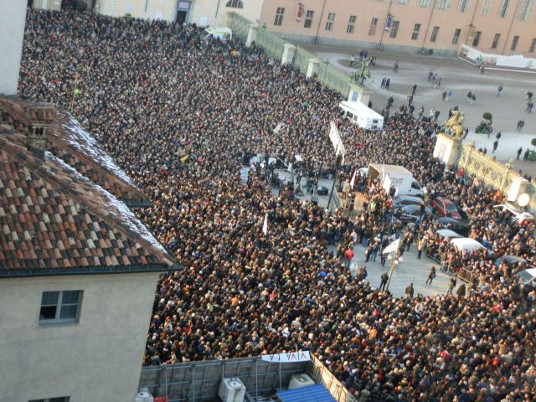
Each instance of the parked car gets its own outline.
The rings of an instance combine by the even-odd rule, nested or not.
[[[327,196],[329,193],[329,189],[327,187],[323,186],[319,186],[317,191],[318,195],[323,196]]]
[[[430,208],[421,206],[421,205],[412,204],[408,205],[402,206],[395,211],[395,217],[400,221],[404,223],[413,223],[421,219],[423,213],[426,215],[430,215],[432,212]]]
[[[530,214],[531,213],[521,211],[517,209],[511,204],[500,204],[495,206],[492,208],[500,209],[503,211],[507,211],[506,213],[509,215],[511,220],[522,224],[526,221],[534,221],[534,215]]]
[[[408,196],[404,195],[405,196],[399,196],[394,198],[393,205],[394,209],[399,209],[403,207],[403,206],[414,205],[424,205],[424,201],[421,198],[412,196]]]
[[[532,285],[532,287],[536,287],[536,268],[532,267],[532,268],[527,269],[520,272],[519,273],[518,275],[524,285]]]
[[[435,217],[435,222],[438,228],[450,229],[464,236],[468,236],[471,228],[469,223],[465,221],[456,219],[449,217]]]
[[[446,217],[450,217],[456,219],[460,219],[462,218],[455,204],[451,201],[443,197],[436,197],[431,203],[432,208],[435,213],[440,216]]]
[[[502,255],[504,256],[498,258],[494,261],[496,266],[500,266],[503,262],[507,264],[505,265],[511,266],[516,265],[520,263],[525,263],[527,262],[524,258],[512,255]]]

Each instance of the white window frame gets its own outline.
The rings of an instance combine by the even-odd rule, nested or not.
[[[423,7],[428,8],[432,7],[433,3],[433,0],[419,0],[419,4],[418,2],[419,7]]]
[[[278,7],[276,11],[276,13],[274,21],[274,25],[277,26],[281,26],[283,22],[284,15],[285,9],[284,7]]]
[[[451,43],[454,45],[458,45],[459,40],[461,35],[461,29],[457,28],[454,33],[453,38]]]
[[[500,33],[496,33],[494,36],[494,38],[491,45],[491,49],[497,49],[499,45],[500,41],[501,35]]]
[[[458,12],[463,13],[467,12],[469,8],[469,6],[470,0],[459,0],[458,7]]]
[[[243,4],[241,0],[229,0],[226,5],[226,7],[232,8],[236,8],[243,9]]]
[[[369,36],[373,36],[376,34],[376,30],[378,25],[378,18],[373,17],[371,20],[370,26],[369,27],[368,34]]]
[[[516,51],[517,47],[519,43],[520,36],[516,35],[512,38],[511,48],[509,49],[512,51]]]
[[[314,17],[314,10],[307,10],[306,13],[306,15],[304,23],[304,28],[307,29],[311,28],[313,19]]]
[[[491,8],[492,2],[492,0],[484,0],[484,2],[482,8],[481,14],[484,16],[488,15]]]
[[[396,20],[392,20],[392,25],[389,33],[389,37],[392,38],[396,38],[398,34],[398,32],[400,25],[400,21]]]
[[[328,15],[325,27],[326,32],[327,31],[332,31],[333,29],[333,25],[335,17],[335,15],[337,14],[329,12]]]
[[[418,38],[420,33],[421,27],[422,29],[422,24],[418,23],[415,23],[414,25],[414,29],[412,33],[411,40],[418,40]]]
[[[404,5],[408,4],[408,0],[397,0],[397,4],[404,4]]]
[[[437,3],[437,9],[443,10],[447,10],[449,9],[451,4],[451,0],[438,0]]]
[[[511,1],[509,0],[502,0],[500,4],[498,12],[498,16],[501,18],[507,18],[508,16],[511,3]]]
[[[529,49],[529,53],[534,53],[536,50],[536,38],[533,38],[530,45]]]
[[[350,15],[348,24],[347,29],[347,33],[351,33],[350,34],[354,33],[356,20],[357,20],[357,16],[355,15]]]
[[[439,34],[440,28],[439,26],[434,26],[430,37],[430,42],[436,42]]]
[[[534,0],[522,0],[521,4],[520,4],[517,18],[522,21],[526,21],[530,18],[532,14],[532,10],[534,6]]]
[[[63,290],[61,291],[46,291],[42,292],[38,324],[39,322],[39,326],[57,325],[74,324],[79,323],[80,317],[81,307],[83,296],[83,290]],[[60,318],[62,307],[70,306],[77,305],[77,310],[74,318]],[[41,309],[44,307],[50,307],[52,306],[56,306],[55,318],[51,319],[47,319],[41,318]],[[65,292],[78,292],[78,301],[75,303],[63,303],[63,297]],[[43,299],[46,293],[58,293],[58,296],[54,304],[43,304]]]

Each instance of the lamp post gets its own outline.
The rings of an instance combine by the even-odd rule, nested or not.
[[[335,186],[340,167],[342,162],[342,156],[339,152],[336,157],[335,162],[335,170],[334,179],[327,206],[328,211],[329,210],[331,201],[332,199]]]
[[[387,256],[389,260],[391,265],[389,273],[388,281],[385,288],[386,292],[389,290],[390,283],[394,272],[399,263],[403,261],[402,256],[401,258],[400,253],[398,249],[393,257],[391,254]]]

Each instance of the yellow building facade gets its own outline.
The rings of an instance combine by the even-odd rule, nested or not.
[[[397,49],[418,50],[429,53],[452,53],[457,51],[461,45],[468,45],[486,53],[523,55],[529,57],[536,57],[536,13],[534,9],[535,0],[300,0],[273,0],[264,2],[259,23],[270,31],[283,35],[290,40],[331,45],[380,47]]]

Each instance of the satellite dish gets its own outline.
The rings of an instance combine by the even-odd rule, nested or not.
[[[530,197],[527,193],[523,193],[518,197],[517,202],[519,206],[524,207],[528,205],[530,201]]]

